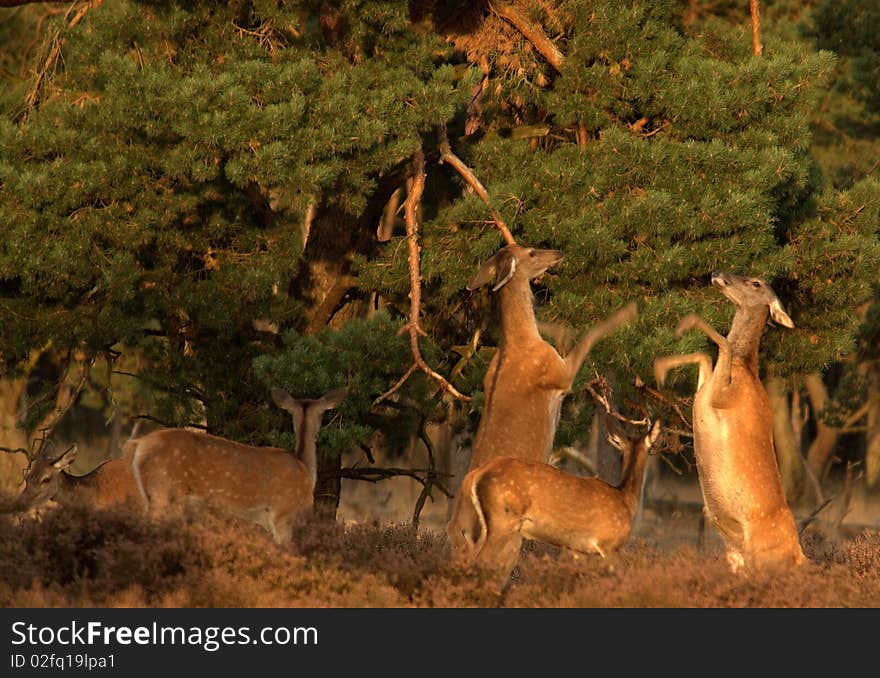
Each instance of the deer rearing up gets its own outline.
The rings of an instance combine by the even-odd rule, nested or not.
[[[508,244],[486,262],[468,283],[468,289],[473,290],[491,281],[500,301],[501,335],[498,349],[491,361],[484,380],[485,403],[474,442],[470,470],[500,455],[543,462],[549,458],[564,396],[568,393],[579,370],[594,344],[634,319],[637,314],[635,303],[630,303],[610,316],[607,320],[588,331],[564,358],[540,336],[535,317],[530,281],[564,258],[560,251],[535,249]]]
[[[627,438],[609,420],[609,441],[622,452],[623,474],[619,486],[615,487],[598,478],[581,478],[539,462],[498,456],[470,472],[464,478],[447,531],[454,560],[498,571],[506,579],[518,558],[523,537],[569,548],[582,553],[597,553],[604,557],[628,538],[640,502],[647,453],[661,432],[659,422],[655,422],[645,437]]]
[[[295,399],[282,389],[272,388],[273,401],[292,415],[297,443],[293,452],[281,448],[251,446],[208,434],[181,429],[168,429],[156,431],[128,443],[132,448],[132,470],[144,503],[151,514],[160,516],[187,504],[201,505],[254,522],[269,530],[277,543],[287,543],[290,539],[293,526],[307,517],[313,507],[313,494],[317,474],[316,441],[324,412],[337,406],[346,396],[345,388],[334,390],[315,400]]]
[[[669,369],[680,365],[695,364],[699,366],[698,384],[693,407],[694,450],[706,517],[720,532],[727,546],[727,558],[732,570],[759,570],[803,563],[804,559],[794,519],[786,502],[774,449],[771,409],[767,393],[759,377],[758,345],[768,317],[788,328],[795,327],[775,293],[763,280],[714,271],[710,281],[737,307],[728,336],[723,337],[693,312],[682,319],[675,332],[679,336],[688,330],[699,329],[718,345],[719,351],[714,370],[709,356],[703,353],[663,357],[654,362],[655,377],[661,386]]]

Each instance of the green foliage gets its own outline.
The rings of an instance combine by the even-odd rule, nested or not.
[[[284,388],[297,398],[317,398],[335,388],[344,387],[349,391],[334,415],[332,424],[321,429],[318,442],[323,452],[338,455],[356,446],[368,446],[374,430],[385,432],[393,447],[405,444],[410,434],[416,430],[420,413],[431,413],[430,385],[420,373],[412,375],[400,390],[398,398],[408,405],[388,413],[373,408],[372,403],[381,394],[391,388],[412,362],[408,338],[400,334],[401,323],[380,312],[369,319],[353,319],[337,330],[328,327],[315,336],[304,336],[290,330],[283,335],[281,349],[274,354],[260,356],[253,361],[254,376],[263,385],[266,395],[273,385]],[[290,433],[268,438],[275,444],[290,446],[294,440]],[[426,357],[432,355],[429,342],[423,342]]]

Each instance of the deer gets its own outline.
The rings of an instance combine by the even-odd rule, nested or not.
[[[546,463],[550,456],[564,398],[570,391],[575,378],[593,346],[600,340],[632,321],[637,315],[636,303],[632,302],[612,314],[608,319],[586,332],[564,359],[552,345],[542,338],[536,321],[530,282],[564,259],[559,250],[535,249],[510,243],[485,262],[467,284],[467,289],[473,291],[491,282],[492,292],[497,293],[500,310],[501,334],[498,348],[491,360],[483,382],[485,402],[474,440],[469,471],[500,455]]]
[[[677,337],[692,329],[700,330],[719,347],[714,369],[711,357],[702,352],[661,357],[654,361],[655,380],[662,387],[669,369],[695,363],[699,370],[693,409],[694,452],[707,522],[717,528],[726,546],[726,559],[732,572],[751,572],[773,570],[801,564],[805,561],[793,515],[786,502],[774,447],[771,409],[768,394],[759,377],[759,345],[768,317],[786,328],[794,328],[794,324],[771,287],[763,279],[716,271],[711,274],[711,282],[736,308],[730,330],[725,338],[694,312],[681,319],[676,329]]]
[[[140,496],[132,474],[129,461],[124,459],[107,459],[85,475],[73,475],[67,471],[78,455],[78,445],[73,445],[59,453],[48,445],[30,461],[26,470],[23,489],[12,505],[12,512],[29,511],[37,515],[42,509],[56,505],[65,505],[76,502],[82,502],[99,509],[118,508],[124,506],[137,509],[140,505]]]
[[[659,436],[662,424],[656,420],[646,435],[633,438],[625,436],[609,419],[609,442],[622,453],[623,471],[619,485],[615,487],[599,477],[582,478],[540,462],[504,456],[494,458],[467,473],[457,496],[452,518],[447,526],[453,562],[497,571],[506,581],[518,559],[523,538],[531,539],[567,548],[582,554],[599,554],[603,559],[628,539],[641,499],[647,455]]]
[[[248,445],[199,431],[180,429],[161,429],[128,442],[133,475],[145,508],[149,515],[161,517],[188,505],[202,506],[255,523],[269,531],[277,544],[290,543],[293,527],[307,519],[313,508],[313,495],[317,477],[317,437],[325,411],[336,408],[348,394],[346,388],[335,389],[316,399],[296,399],[282,388],[272,388],[271,395],[274,403],[292,416],[297,445],[293,451],[275,447]]]

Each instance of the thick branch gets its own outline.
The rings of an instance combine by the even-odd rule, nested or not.
[[[429,367],[422,357],[419,346],[419,335],[426,335],[419,322],[421,299],[420,272],[420,246],[418,240],[418,208],[425,185],[425,162],[423,149],[419,148],[413,159],[413,175],[405,203],[405,220],[407,236],[409,269],[410,273],[410,320],[403,329],[409,332],[411,349],[414,359],[414,363],[403,377],[390,389],[378,397],[373,404],[377,404],[386,399],[399,389],[406,380],[416,369],[420,369],[437,382],[442,390],[447,391],[456,398],[469,402],[471,398],[463,395],[444,377]]]
[[[446,162],[456,170],[484,203],[488,209],[492,218],[504,239],[506,244],[516,244],[515,240],[507,226],[493,207],[487,190],[469,167],[451,150],[445,125],[441,125],[438,132],[441,163]]]
[[[541,27],[532,23],[519,9],[507,2],[492,2],[491,7],[496,14],[514,26],[535,48],[557,72],[561,72],[565,58],[563,54],[547,36]]]

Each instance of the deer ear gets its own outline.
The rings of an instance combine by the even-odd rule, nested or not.
[[[789,328],[794,328],[795,326],[788,314],[784,310],[780,302],[776,297],[769,303],[770,314],[772,319],[779,324]]]
[[[58,470],[62,470],[68,467],[74,462],[78,452],[78,447],[74,444],[66,450],[56,459],[52,462],[52,466]]]
[[[287,410],[291,408],[296,401],[286,390],[278,387],[273,387],[270,392],[274,402],[279,408]]]
[[[473,291],[486,284],[495,277],[497,261],[499,254],[496,254],[483,264],[474,276],[468,282],[466,287],[469,291]]]
[[[330,391],[321,397],[319,401],[325,409],[335,409],[348,396],[348,388],[342,387]]]
[[[513,276],[516,270],[517,265],[517,261],[515,256],[505,253],[505,256],[499,257],[498,267],[496,273],[495,283],[492,288],[492,292],[496,292],[508,282]]]
[[[645,438],[645,443],[647,448],[650,449],[658,439],[661,433],[662,429],[661,422],[658,420],[656,420],[651,427],[651,428]]]
[[[467,284],[467,290],[472,291],[488,283],[494,279],[495,282],[492,291],[496,291],[510,280],[516,269],[516,260],[514,255],[506,249],[502,249],[486,262],[483,265]]]

